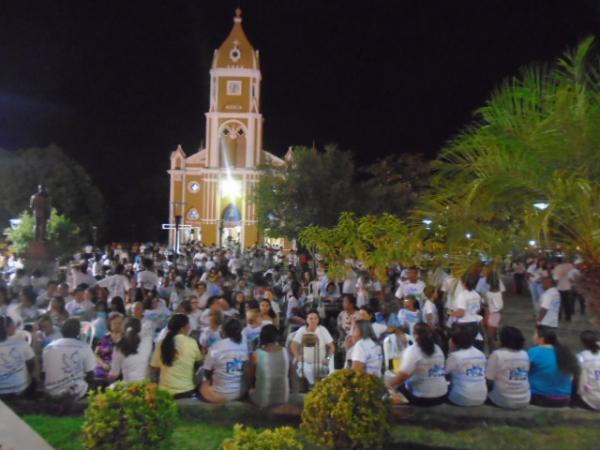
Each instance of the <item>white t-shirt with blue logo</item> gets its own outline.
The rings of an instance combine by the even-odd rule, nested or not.
[[[578,394],[590,407],[596,410],[600,410],[600,351],[595,354],[588,350],[585,350],[577,355],[581,369],[581,372],[578,385]]]
[[[45,389],[48,394],[55,397],[66,395],[77,398],[82,398],[86,393],[88,386],[85,380],[86,373],[94,370],[96,366],[96,359],[94,354],[90,347],[86,343],[76,339],[70,338],[62,338],[47,345],[43,351],[43,371],[45,375]]]
[[[0,394],[19,394],[23,392],[29,384],[29,376],[25,362],[35,357],[31,347],[22,337],[16,336],[10,336],[4,341],[0,343]]]
[[[530,400],[530,393],[529,376],[530,362],[528,354],[523,349],[518,351],[502,348],[493,352],[489,357],[486,369],[486,378],[494,382],[493,387],[489,394],[490,400],[499,407],[510,409],[516,409],[524,407],[528,405]]]
[[[436,398],[444,396],[447,392],[448,388],[448,384],[445,378],[445,358],[443,353],[439,346],[435,345],[433,354],[429,356],[424,354],[417,344],[412,344],[403,351],[400,371],[410,375],[410,378],[405,382],[406,387],[413,395],[423,398]]]
[[[229,397],[235,397],[241,395],[242,385],[242,379],[244,367],[248,361],[248,348],[246,343],[243,339],[240,343],[233,342],[229,337],[217,342],[210,347],[204,363],[204,369],[208,371],[212,371],[212,386],[214,391]]]
[[[474,406],[481,405],[485,402],[487,395],[486,376],[486,357],[482,352],[474,347],[467,349],[462,349],[451,353],[448,358],[446,364],[446,371],[451,377],[451,387],[448,399],[453,403],[462,406]]]
[[[400,326],[408,329],[408,333],[412,336],[414,326],[421,321],[421,315],[420,311],[411,311],[407,309],[403,308],[398,311],[397,315]]]

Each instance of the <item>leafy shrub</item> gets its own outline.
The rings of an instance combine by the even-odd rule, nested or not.
[[[297,431],[290,427],[282,427],[264,431],[260,433],[255,429],[238,424],[234,425],[234,438],[226,439],[223,443],[224,450],[303,450],[305,446],[298,440]]]
[[[382,448],[388,436],[390,427],[389,418],[389,407],[387,401],[383,400],[386,390],[384,384],[377,377],[352,369],[343,369],[320,381],[306,397],[302,417],[302,429],[310,440],[317,446],[328,450],[347,449],[373,449]]]
[[[131,450],[142,450],[154,448],[169,438],[173,432],[178,418],[178,412],[177,405],[171,394],[148,382],[137,382],[129,384],[118,382],[111,388],[90,394],[88,408],[85,413],[84,436],[84,448],[89,449],[116,450],[126,449]]]

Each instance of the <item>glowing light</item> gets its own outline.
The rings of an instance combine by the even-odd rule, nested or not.
[[[470,233],[466,233],[465,237],[468,239],[471,239],[472,238],[472,234]]]
[[[536,246],[536,241],[534,240],[529,240],[529,242],[528,242],[531,247],[532,247]]]
[[[241,196],[241,183],[234,179],[228,177],[221,181],[221,190],[223,197],[236,198]]]
[[[430,219],[423,219],[422,222],[424,224],[427,226],[430,226],[432,224],[432,220]]]
[[[549,204],[544,202],[537,202],[532,205],[537,209],[542,211],[548,208]]]

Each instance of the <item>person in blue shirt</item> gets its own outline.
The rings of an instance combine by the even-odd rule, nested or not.
[[[529,349],[528,354],[531,363],[529,375],[531,390],[531,404],[541,406],[556,407],[569,406],[571,399],[573,378],[577,375],[579,369],[577,360],[573,353],[566,347],[560,344],[555,331],[546,327],[537,326],[534,338],[537,345]]]

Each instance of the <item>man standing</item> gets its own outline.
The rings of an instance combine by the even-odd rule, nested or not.
[[[557,287],[560,294],[561,304],[560,315],[564,314],[565,322],[571,322],[571,317],[574,313],[574,298],[572,288],[571,277],[575,268],[572,263],[559,260],[559,264],[553,269],[552,276],[557,283]]]
[[[559,318],[559,313],[561,305],[561,296],[558,289],[555,286],[554,278],[546,277],[542,281],[544,291],[540,298],[539,311],[537,322],[537,325],[549,328],[556,330],[558,328]]]

